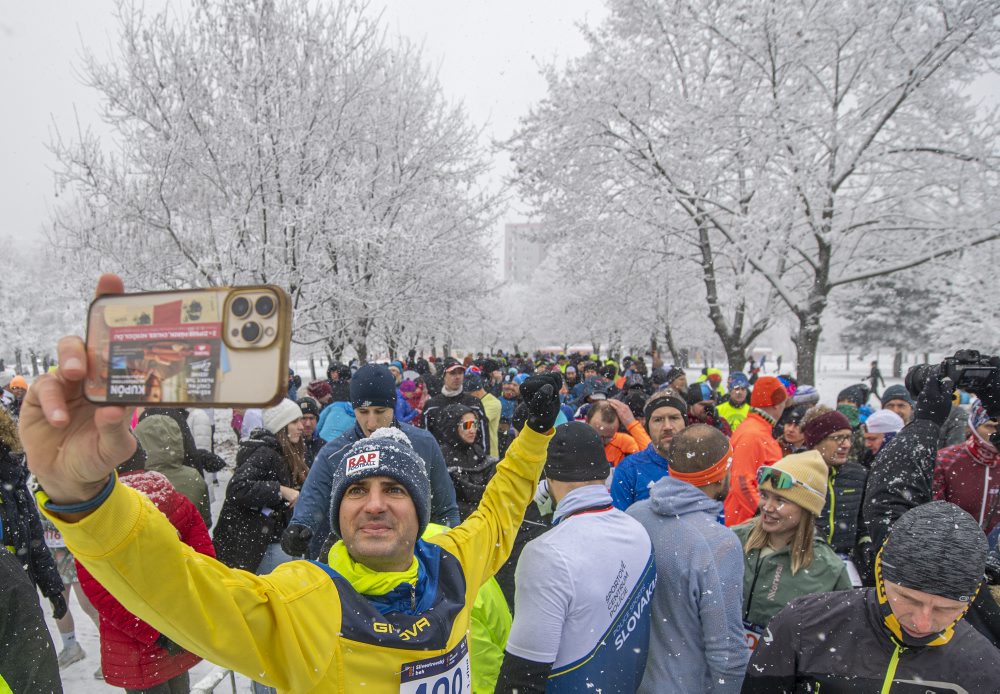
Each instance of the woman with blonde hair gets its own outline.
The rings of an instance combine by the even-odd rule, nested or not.
[[[816,450],[787,456],[773,466],[763,466],[758,470],[757,479],[760,500],[759,513],[751,520],[733,528],[744,548],[743,616],[748,643],[752,648],[772,617],[793,599],[809,594],[850,589],[852,585],[843,562],[816,533],[816,519],[826,500],[827,467],[822,456]]]

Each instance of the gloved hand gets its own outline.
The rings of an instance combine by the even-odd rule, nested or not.
[[[287,555],[300,557],[304,555],[308,550],[313,534],[310,527],[296,523],[292,523],[284,531],[280,542],[282,549]]]
[[[161,633],[156,640],[155,645],[167,651],[171,655],[177,655],[181,653],[185,650],[178,644],[169,639],[167,636]]]
[[[52,613],[55,620],[59,620],[67,614],[68,610],[68,606],[62,594],[60,594],[49,598],[53,611]]]
[[[707,423],[713,426],[717,423],[717,412],[716,408],[714,404],[705,404],[704,407],[704,411],[706,422]]]
[[[943,369],[939,365],[928,378],[918,398],[915,409],[914,419],[931,421],[939,425],[943,425],[951,411],[954,388],[954,383],[945,376]]]
[[[990,359],[990,365],[997,369],[982,391],[976,394],[987,413],[992,418],[1000,418],[1000,357],[995,356]]]
[[[538,433],[545,433],[552,429],[560,410],[558,394],[561,384],[561,379],[557,375],[550,373],[529,377],[521,386],[521,393],[528,410],[527,426]]]
[[[539,511],[542,516],[549,515],[554,512],[552,500],[549,491],[547,479],[543,479],[539,481],[534,499],[534,501]]]

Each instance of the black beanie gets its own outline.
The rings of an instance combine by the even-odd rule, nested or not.
[[[351,403],[354,408],[367,407],[383,407],[394,408],[396,403],[396,386],[394,377],[386,365],[367,364],[359,369],[350,380],[350,389]]]
[[[643,414],[644,418],[647,422],[651,414],[656,410],[662,407],[672,407],[676,409],[683,415],[687,415],[687,404],[676,391],[665,389],[656,394],[648,400],[644,408]]]
[[[935,500],[909,510],[894,523],[882,549],[881,561],[884,579],[911,589],[963,602],[970,602],[974,599],[977,588],[984,578],[988,542],[980,526],[968,513],[952,503]]]
[[[303,416],[308,415],[319,417],[321,409],[317,401],[310,397],[300,397],[297,401]]]
[[[567,482],[582,482],[606,479],[610,473],[610,465],[605,455],[603,443],[596,431],[586,423],[574,421],[557,427],[553,437],[548,444],[544,475],[548,479]]]

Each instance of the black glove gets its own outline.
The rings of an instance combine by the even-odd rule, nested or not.
[[[717,411],[715,405],[711,404],[705,404],[704,407],[705,418],[707,423],[714,426],[717,422]]]
[[[283,533],[280,544],[284,552],[289,555],[299,557],[304,556],[308,549],[313,535],[311,528],[302,524],[294,523],[288,526]]]
[[[939,425],[943,425],[951,412],[954,383],[944,375],[943,369],[939,365],[927,379],[916,403],[914,419],[931,421]]]
[[[55,620],[59,620],[67,614],[68,610],[68,606],[64,597],[60,594],[49,598],[53,611],[53,617]]]
[[[529,377],[520,387],[523,400],[528,410],[527,426],[538,433],[545,433],[552,429],[560,411],[560,406],[558,394],[561,386],[561,381],[558,375],[550,373]]]
[[[992,418],[1000,418],[1000,357],[995,356],[990,359],[990,363],[996,370],[981,392],[974,393],[979,399],[987,413]]]
[[[177,655],[184,652],[184,649],[179,645],[171,640],[165,635],[161,633],[156,640],[155,645],[167,651],[171,655]]]

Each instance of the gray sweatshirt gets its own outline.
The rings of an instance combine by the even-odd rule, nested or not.
[[[645,527],[652,540],[658,579],[654,595],[649,654],[639,693],[674,692],[739,693],[750,655],[742,623],[743,551],[737,535],[716,521],[723,504],[708,498],[694,486],[665,476],[650,487],[650,498],[633,505],[626,511]]]

